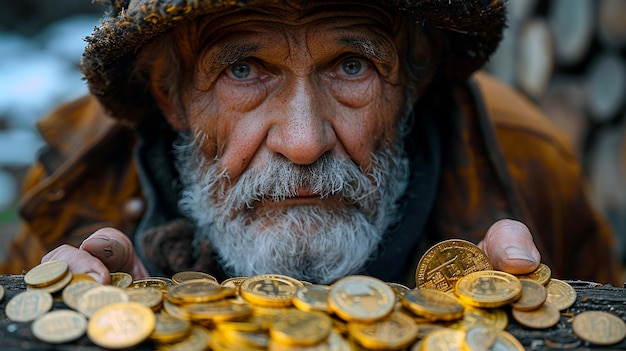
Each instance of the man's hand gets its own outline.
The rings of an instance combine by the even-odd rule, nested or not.
[[[495,270],[499,270],[514,274],[524,274],[529,273],[536,269],[540,264],[541,258],[540,254],[534,243],[533,238],[528,228],[522,222],[506,219],[498,221],[490,227],[482,241],[478,245],[486,254],[489,258],[492,265]]]
[[[135,252],[131,241],[126,235],[118,230],[111,228],[104,228],[95,232],[84,241],[79,248],[68,245],[63,245],[51,251],[42,258],[42,263],[52,260],[61,260],[68,263],[70,271],[74,273],[85,273],[95,278],[99,283],[106,284],[110,284],[110,272],[115,272],[120,271],[130,273],[134,279],[142,278],[148,276],[148,272]]]

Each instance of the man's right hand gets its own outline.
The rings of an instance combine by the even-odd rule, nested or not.
[[[68,245],[63,245],[51,251],[42,258],[42,263],[53,260],[61,260],[67,262],[72,273],[84,273],[89,275],[96,279],[99,283],[106,284],[111,284],[110,272],[126,272],[132,275],[135,280],[149,276],[147,270],[135,252],[131,241],[126,235],[118,230],[111,228],[102,228],[91,235],[83,241],[79,248]]]

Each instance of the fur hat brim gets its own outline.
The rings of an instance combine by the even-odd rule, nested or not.
[[[155,108],[146,86],[131,80],[137,54],[143,45],[159,35],[182,23],[199,16],[238,6],[255,5],[278,1],[274,0],[133,0],[129,9],[129,0],[111,0],[112,9],[90,36],[86,38],[87,44],[81,62],[81,68],[90,90],[113,116],[120,119],[135,122]],[[447,37],[443,56],[437,60],[440,64],[438,79],[464,79],[482,66],[499,45],[505,25],[505,8],[502,0],[380,0],[371,2],[398,9],[413,16],[418,24],[438,28]]]

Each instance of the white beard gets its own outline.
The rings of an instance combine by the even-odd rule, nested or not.
[[[406,189],[409,176],[409,163],[406,157],[402,157],[398,147],[387,147],[372,156],[372,163],[368,170],[363,171],[351,161],[325,154],[313,164],[304,166],[297,165],[276,154],[263,166],[246,171],[232,187],[227,171],[220,171],[217,160],[207,160],[201,152],[203,136],[181,135],[175,145],[176,163],[184,189],[178,204],[182,213],[193,221],[197,227],[195,239],[209,242],[225,272],[231,276],[247,276],[270,273],[287,275],[298,279],[327,285],[344,276],[359,272],[375,252],[387,228],[399,218],[397,202]],[[334,201],[332,206],[302,205],[265,208],[263,202],[280,201],[295,195],[297,189],[309,189],[321,198],[336,197],[341,201]]]

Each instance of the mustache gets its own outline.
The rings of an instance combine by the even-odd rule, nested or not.
[[[281,155],[272,154],[268,162],[245,172],[237,181],[237,186],[232,187],[229,192],[219,192],[227,195],[224,201],[231,201],[245,207],[252,208],[254,204],[263,201],[282,201],[288,198],[295,197],[304,191],[309,196],[318,196],[322,199],[332,196],[338,197],[345,203],[351,205],[357,204],[368,197],[372,192],[376,191],[377,183],[351,161],[328,154],[322,155],[315,163],[307,165],[294,164]],[[221,178],[228,178],[224,174]]]

